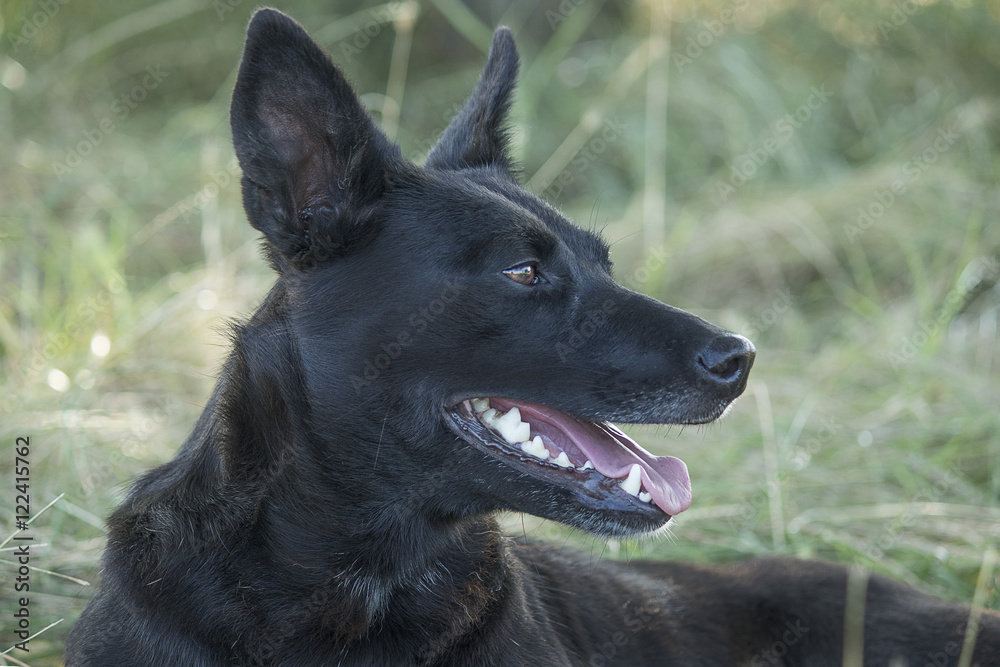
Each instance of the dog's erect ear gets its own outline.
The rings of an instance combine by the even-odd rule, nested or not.
[[[375,233],[369,221],[391,182],[393,170],[401,164],[398,149],[377,128],[343,75],[297,23],[279,12],[263,8],[251,20],[231,106],[231,122],[236,153],[243,171],[243,200],[250,223],[264,234],[273,248],[294,265],[306,262],[308,258],[339,256]]]
[[[508,150],[508,135],[505,126],[519,67],[519,60],[513,36],[509,28],[500,26],[495,32],[487,62],[476,89],[459,113],[451,122],[426,159],[425,167],[435,169],[451,169],[495,165],[508,171],[512,168]]]

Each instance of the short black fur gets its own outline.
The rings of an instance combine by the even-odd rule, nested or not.
[[[614,283],[605,244],[517,185],[504,128],[519,65],[511,33],[499,28],[479,86],[420,168],[406,160],[376,127],[339,71],[296,23],[274,10],[260,10],[251,21],[230,114],[249,223],[262,232],[278,281],[253,317],[232,333],[233,350],[202,416],[175,459],[143,476],[111,518],[101,586],[71,634],[66,656],[69,667],[176,665],[840,665],[847,572],[841,566],[773,559],[714,569],[666,563],[595,563],[564,550],[515,542],[502,535],[494,517],[500,509],[528,512],[602,535],[633,535],[660,529],[670,518],[661,507],[624,492],[618,480],[590,470],[534,461],[499,441],[470,413],[468,398],[495,397],[545,406],[583,422],[702,423],[716,419],[744,389],[754,353],[749,341]],[[865,605],[865,664],[926,664],[958,664],[946,647],[961,643],[969,610],[872,576]],[[1000,616],[984,612],[975,655],[979,665],[1000,665]]]

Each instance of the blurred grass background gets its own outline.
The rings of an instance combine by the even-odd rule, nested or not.
[[[694,429],[634,428],[631,432],[651,449],[681,456],[691,470],[696,499],[667,539],[608,543],[528,518],[510,517],[511,530],[572,542],[600,557],[649,557],[717,561],[776,551],[858,563],[951,599],[969,602],[977,585],[988,606],[1000,606],[990,555],[1000,536],[1000,371],[997,347],[1000,259],[998,160],[1000,94],[1000,2],[857,0],[680,0],[676,2],[593,0],[419,0],[381,4],[353,1],[330,3],[282,2],[347,72],[366,103],[409,155],[420,160],[475,83],[495,24],[512,26],[524,60],[512,129],[526,182],[584,225],[600,229],[611,240],[620,281],[752,337],[759,352],[748,393],[721,425]],[[198,416],[226,350],[225,322],[250,311],[273,281],[242,211],[228,125],[228,105],[251,3],[238,0],[89,3],[6,1],[0,10],[0,201],[0,415],[0,542],[14,531],[14,438],[30,436],[32,511],[65,494],[31,526],[34,570],[31,581],[32,630],[66,619],[0,664],[59,665],[62,642],[98,580],[104,519],[138,473],[170,458]],[[0,554],[0,652],[14,644],[13,555],[8,544]]]

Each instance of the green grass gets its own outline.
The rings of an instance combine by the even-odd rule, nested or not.
[[[970,602],[986,555],[1000,543],[1000,365],[997,349],[1000,240],[997,193],[1000,86],[1000,10],[990,3],[933,2],[894,24],[898,2],[758,2],[718,30],[724,13],[744,3],[708,0],[675,4],[672,18],[652,15],[648,3],[559,3],[470,3],[470,12],[444,1],[385,7],[354,2],[320,10],[305,2],[281,3],[321,39],[380,116],[386,90],[402,95],[397,138],[409,155],[421,157],[476,80],[491,26],[504,21],[516,30],[524,64],[513,129],[526,180],[583,225],[601,229],[611,242],[621,281],[754,338],[759,354],[747,394],[722,423],[697,429],[631,428],[649,448],[683,457],[691,470],[696,500],[666,539],[608,543],[527,517],[510,517],[510,530],[575,544],[599,557],[646,557],[722,561],[776,551],[862,564],[950,599]],[[102,522],[137,474],[170,458],[200,412],[226,348],[225,321],[250,311],[271,283],[232,176],[227,107],[250,3],[220,15],[207,2],[171,1],[101,6],[67,2],[36,31],[26,30],[41,5],[4,2],[0,73],[0,240],[0,441],[0,542],[14,531],[14,438],[31,436],[31,508],[62,498],[32,524],[32,565],[59,574],[31,573],[32,630],[66,619],[12,657],[35,667],[57,664],[66,633],[91,593],[103,545]],[[0,652],[13,644],[12,552],[0,550]],[[997,573],[986,568],[985,603],[1000,608]],[[658,51],[649,26],[669,25],[670,51]],[[400,16],[418,9],[410,49],[394,48],[411,33]],[[61,167],[82,142],[92,144],[74,169]],[[775,125],[806,105],[797,128]],[[149,68],[163,72],[154,87],[141,84]],[[617,128],[599,143],[605,121]]]

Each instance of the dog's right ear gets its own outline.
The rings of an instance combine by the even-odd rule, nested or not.
[[[506,123],[519,68],[519,59],[512,33],[509,28],[501,26],[495,31],[489,55],[476,89],[457,116],[453,119],[427,157],[425,167],[432,169],[458,169],[483,166],[496,166],[507,172],[512,170],[512,161],[509,154]]]
[[[393,172],[402,162],[398,148],[379,131],[342,73],[297,23],[274,9],[259,10],[251,20],[231,106],[231,123],[235,148],[243,173],[243,201],[250,223],[263,233],[279,256],[272,255],[278,265],[304,266],[320,258],[341,255],[370,239],[376,231],[372,222],[379,201],[391,185]]]

